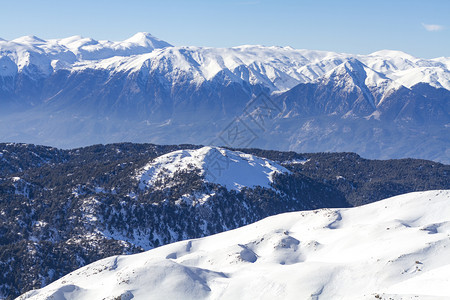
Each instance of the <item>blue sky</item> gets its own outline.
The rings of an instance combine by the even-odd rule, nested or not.
[[[381,0],[375,1],[357,0],[224,0],[220,1],[210,0],[166,0],[156,1],[130,0],[126,1],[104,0],[79,0],[75,1],[37,0],[6,1],[0,0],[0,37],[8,40],[25,35],[35,35],[42,38],[58,38],[77,35],[98,39],[123,40],[140,31],[148,32],[175,45],[187,45],[225,47],[247,44],[290,46],[298,48],[365,54],[384,49],[402,50],[416,56],[428,58],[442,56],[450,56],[450,0]]]

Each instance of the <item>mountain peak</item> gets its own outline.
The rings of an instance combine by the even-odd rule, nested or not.
[[[398,57],[406,59],[413,60],[415,59],[415,57],[409,54],[402,51],[394,50],[379,50],[368,55],[371,56],[378,56],[392,58]]]
[[[364,82],[364,81],[366,77],[366,73],[365,68],[368,68],[362,62],[355,58],[350,58],[348,59],[347,59],[342,63],[330,71],[323,77],[328,78],[332,78],[346,76],[348,75],[355,79],[358,78],[357,80],[360,81]]]
[[[147,32],[138,32],[128,39],[129,40],[135,40],[152,39],[158,39],[151,34]]]
[[[172,45],[160,39],[155,37],[149,33],[145,32],[138,32],[131,37],[125,40],[124,43],[128,43],[135,44],[145,47],[160,48],[168,47],[172,46]]]
[[[346,71],[355,72],[359,72],[363,71],[365,66],[362,62],[355,58],[348,58],[344,63],[337,67],[337,69],[342,68],[348,70]]]
[[[206,146],[199,149],[193,150],[178,150],[159,157],[143,168],[138,176],[141,188],[152,185],[157,179],[161,179],[162,176],[168,179],[173,177],[176,172],[181,171],[191,171],[198,168],[206,181],[224,186],[229,189],[240,190],[244,187],[251,187],[259,186],[269,188],[274,173],[285,173],[290,171],[272,161],[237,151],[233,151],[217,147]]]
[[[23,36],[12,40],[12,42],[24,44],[41,44],[46,43],[46,41],[37,37],[38,36],[31,35],[27,35],[29,36]]]
[[[348,75],[352,77],[355,84],[360,86],[365,85],[384,87],[386,87],[387,82],[391,85],[392,81],[384,75],[369,67],[365,64],[359,60],[355,58],[349,58],[341,64],[328,73],[325,77],[329,78],[334,77],[340,77]],[[398,86],[398,84],[394,86]]]

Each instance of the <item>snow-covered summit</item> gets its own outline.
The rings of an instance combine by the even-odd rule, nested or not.
[[[11,41],[18,44],[28,44],[37,45],[41,45],[46,43],[46,41],[33,35],[28,35],[30,36],[25,36],[14,39],[14,40]]]
[[[157,49],[158,48],[170,47],[172,45],[146,32],[139,32],[122,42],[122,44],[127,44],[125,43],[139,45],[145,47]]]
[[[153,185],[157,180],[174,178],[175,172],[200,170],[200,173],[206,181],[224,186],[229,189],[240,190],[244,187],[248,187],[252,188],[258,186],[269,188],[272,178],[275,173],[288,173],[289,171],[280,165],[267,159],[257,157],[253,155],[221,148],[207,146],[194,150],[179,150],[161,156],[155,159],[144,167],[138,174],[138,178],[140,182],[140,187],[144,188],[149,185]]]
[[[125,40],[116,42],[112,41],[104,40],[97,41],[89,38],[83,38],[79,36],[76,36],[64,39],[54,40],[57,43],[64,46],[79,57],[79,60],[100,60],[118,56],[129,56],[152,52],[153,50],[172,46],[168,43],[157,38],[148,33],[140,32]]]
[[[45,40],[35,36],[25,36],[8,41],[0,39],[0,57],[8,57],[14,61],[18,67],[19,72],[26,66],[37,65],[37,66],[54,64],[65,65],[65,69],[70,69],[77,63],[84,61],[96,61],[118,56],[127,57],[152,52],[153,50],[172,46],[172,45],[155,37],[148,33],[140,32],[123,41],[96,40],[91,38],[86,38],[79,36],[73,36],[66,38]],[[30,58],[25,65],[20,62]],[[59,70],[59,68],[54,68],[53,71]]]
[[[402,51],[394,50],[380,50],[367,55],[370,56],[391,57],[393,58],[398,57],[405,59],[413,60],[418,59],[413,56],[409,54]]]
[[[42,289],[28,292],[17,299],[138,299],[351,299],[448,299],[450,295],[450,258],[448,254],[450,246],[450,190],[409,193],[360,207],[347,209],[325,209],[281,214],[238,229],[199,239],[178,242],[135,255],[110,257],[91,264],[71,273]]]

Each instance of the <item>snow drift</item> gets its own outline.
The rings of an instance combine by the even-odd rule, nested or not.
[[[448,254],[450,246],[450,190],[440,190],[405,194],[360,207],[347,209],[324,209],[290,213],[274,216],[244,227],[205,238],[174,243],[136,255],[111,257],[94,263],[73,272],[40,290],[30,291],[18,299],[161,299],[372,299],[376,298],[397,299],[442,299],[450,297],[450,258]]]

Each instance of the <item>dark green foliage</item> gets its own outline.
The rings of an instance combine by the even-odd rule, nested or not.
[[[287,167],[292,170],[303,174],[313,179],[322,181],[327,184],[334,187],[344,193],[346,199],[351,206],[356,206],[373,202],[397,195],[415,191],[421,191],[437,189],[450,189],[450,183],[449,177],[450,171],[450,166],[435,162],[417,159],[373,160],[364,159],[353,153],[317,153],[315,154],[302,154],[310,160],[303,164],[288,165]]]
[[[281,163],[288,169],[295,173],[303,175],[311,179],[321,182],[342,192],[347,202],[352,206],[357,206],[381,200],[390,197],[410,192],[438,189],[450,189],[450,183],[449,177],[450,171],[450,166],[428,160],[414,159],[371,160],[365,159],[354,153],[308,153],[282,152],[269,150],[251,149],[237,149],[243,152],[267,158]],[[291,163],[296,160],[304,161],[302,163]]]

